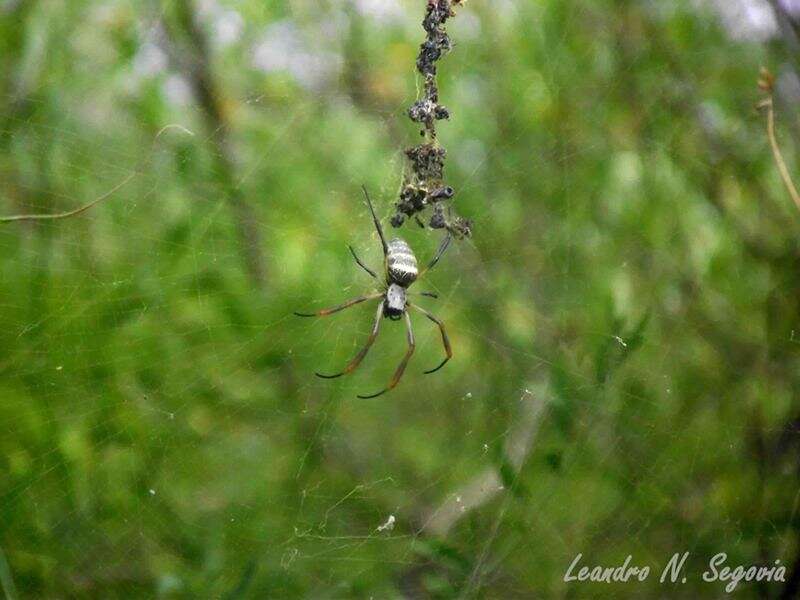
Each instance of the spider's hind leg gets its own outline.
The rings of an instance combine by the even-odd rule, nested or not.
[[[411,307],[423,313],[424,315],[438,326],[442,337],[442,341],[446,354],[446,356],[442,362],[436,367],[423,373],[430,374],[442,368],[453,356],[451,345],[443,322],[428,311],[418,306],[408,303],[407,306]]]

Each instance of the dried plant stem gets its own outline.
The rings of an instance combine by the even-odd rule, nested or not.
[[[758,108],[766,109],[767,113],[767,132],[773,156],[781,177],[785,186],[797,208],[800,210],[800,196],[794,184],[784,159],[777,140],[775,129],[774,102],[774,91],[775,79],[771,72],[763,66],[760,71],[758,82],[758,87],[768,95],[758,104]]]
[[[5,223],[27,221],[33,221],[56,220],[64,219],[79,215],[114,195],[118,191],[134,179],[138,173],[134,171],[130,174],[121,182],[109,191],[92,201],[76,209],[66,212],[50,214],[25,214],[0,217],[0,224]]]
[[[51,214],[27,214],[8,216],[0,216],[0,224],[5,223],[31,221],[60,220],[79,215],[106,200],[128,184],[143,170],[144,166],[155,151],[156,145],[161,137],[167,132],[174,130],[194,137],[194,133],[183,126],[179,124],[168,124],[161,129],[156,135],[153,141],[153,146],[149,155],[141,161],[138,167],[134,169],[131,173],[118,184],[110,190],[94,200],[76,209],[64,212]]]
[[[800,197],[791,177],[776,138],[774,110],[772,96],[762,102],[760,106],[766,108],[767,112],[767,132],[773,156],[781,177],[786,188],[797,208],[800,210]]]

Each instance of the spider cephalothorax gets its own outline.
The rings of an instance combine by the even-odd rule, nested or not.
[[[395,283],[390,283],[385,293],[385,297],[383,305],[383,310],[384,316],[394,320],[399,320],[406,309],[407,303],[406,289]]]
[[[439,327],[446,355],[445,359],[435,368],[424,373],[431,373],[441,368],[453,356],[450,344],[443,322],[424,309],[409,302],[407,298],[407,290],[420,275],[415,257],[409,245],[403,239],[395,238],[387,243],[381,226],[377,217],[366,189],[364,188],[365,197],[381,242],[384,256],[385,276],[385,286],[383,291],[359,297],[332,308],[320,310],[315,313],[294,313],[301,317],[326,316],[368,300],[381,299],[375,318],[372,331],[365,346],[348,364],[342,372],[331,375],[316,373],[321,378],[334,378],[351,372],[360,364],[377,337],[382,316],[394,320],[405,319],[407,333],[408,349],[387,387],[374,394],[357,396],[361,398],[372,398],[378,396],[395,387],[401,378],[415,348],[414,338],[409,315],[407,309],[411,307],[421,312]],[[432,268],[439,260],[449,245],[451,238],[449,232],[442,241],[434,257],[425,270]],[[374,278],[378,279],[377,274],[359,259],[352,247],[349,248],[357,264]],[[420,295],[436,298],[437,296],[429,292],[421,292]]]

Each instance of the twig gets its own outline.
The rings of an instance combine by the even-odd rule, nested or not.
[[[800,209],[800,198],[788,170],[777,142],[774,126],[774,112],[772,99],[770,98],[767,105],[767,130],[773,154],[781,176],[786,187],[796,206]]]
[[[171,130],[175,130],[194,137],[194,133],[185,127],[179,124],[168,124],[158,131],[154,138],[151,151],[129,175],[113,188],[96,199],[76,209],[60,213],[48,214],[26,214],[0,217],[0,224],[5,223],[29,221],[60,220],[79,215],[107,199],[125,186],[137,176],[143,170],[144,166],[152,155],[155,150],[156,145],[162,135]]]
[[[776,138],[775,129],[773,89],[774,89],[774,77],[766,68],[762,67],[758,84],[761,89],[769,95],[757,105],[760,108],[765,108],[767,112],[767,132],[773,156],[781,177],[786,188],[797,208],[800,210],[800,196],[792,180]]]
[[[86,211],[110,197],[130,182],[138,173],[135,171],[130,174],[121,182],[109,191],[92,201],[76,209],[66,212],[50,214],[25,214],[0,217],[0,224],[13,222],[30,221],[58,220],[76,216]]]

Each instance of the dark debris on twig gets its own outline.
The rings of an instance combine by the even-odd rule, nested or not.
[[[444,171],[446,151],[437,141],[436,122],[451,117],[448,109],[439,103],[439,92],[437,82],[437,62],[453,47],[445,28],[446,21],[455,15],[453,8],[462,4],[466,0],[428,0],[426,12],[422,25],[426,33],[426,39],[421,45],[416,63],[417,69],[424,78],[424,95],[410,106],[407,113],[411,120],[422,125],[423,142],[405,150],[408,163],[401,191],[395,205],[396,212],[391,221],[393,227],[399,227],[411,217],[424,226],[418,215],[427,208],[432,206],[432,213],[427,226],[433,229],[445,229],[458,238],[468,237],[471,233],[472,221],[454,215],[450,205],[445,209],[443,201],[450,200],[455,194],[454,189],[444,183]]]

